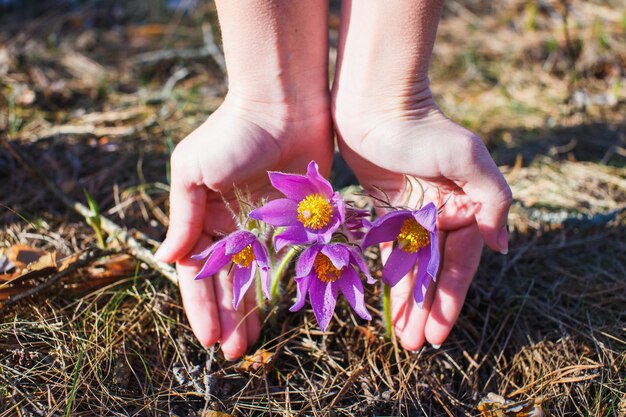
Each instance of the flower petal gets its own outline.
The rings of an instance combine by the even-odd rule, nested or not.
[[[274,246],[275,252],[278,252],[287,245],[294,244],[304,244],[313,242],[309,238],[305,230],[304,226],[299,223],[289,227],[284,231],[278,235],[274,236]]]
[[[268,251],[266,246],[255,238],[255,241],[251,243],[252,250],[254,254],[255,260],[259,266],[259,267],[264,268],[269,268],[269,256]]]
[[[298,203],[292,199],[282,199],[270,200],[265,205],[250,212],[249,217],[253,219],[260,220],[273,226],[289,226],[298,223],[297,212]]]
[[[253,242],[257,240],[256,236],[250,232],[245,230],[242,230],[234,232],[225,238],[226,244],[226,255],[232,255],[236,254],[240,252],[246,247]]]
[[[282,172],[268,172],[268,174],[271,184],[288,198],[299,202],[307,196],[313,194],[318,193],[317,186],[308,178],[301,175],[281,173]]]
[[[346,298],[349,304],[360,317],[366,320],[371,320],[371,316],[366,307],[364,300],[364,292],[362,283],[356,271],[351,266],[345,270],[340,278],[336,282],[345,298]]]
[[[373,223],[363,239],[361,246],[364,248],[383,242],[392,241],[396,239],[404,221],[412,215],[410,211],[404,210],[391,212],[378,219]]]
[[[263,294],[264,295],[266,299],[271,300],[271,294],[270,290],[271,286],[271,272],[269,267],[267,268],[259,268],[259,272],[261,283],[261,287]]]
[[[310,274],[314,264],[315,259],[321,248],[321,245],[313,245],[306,248],[301,254],[297,260],[295,269],[297,277],[302,277]]]
[[[392,251],[383,268],[382,279],[392,287],[396,285],[414,266],[418,258],[419,251],[416,253],[409,253],[404,251],[398,247],[395,247]]]
[[[437,233],[430,233],[430,246],[429,250],[430,252],[427,271],[430,276],[433,280],[437,280],[437,274],[440,264],[440,254],[438,242],[438,237]]]
[[[260,278],[261,282],[261,287],[264,295],[267,299],[271,298],[270,290],[271,282],[271,273],[270,268],[268,251],[265,245],[257,240],[252,243],[252,249],[255,256],[255,262],[259,269]]]
[[[216,273],[226,265],[230,262],[232,257],[225,254],[225,246],[226,244],[223,240],[217,243],[221,243],[220,245],[216,245],[213,252],[209,256],[203,266],[194,279],[201,279],[209,277]]]
[[[234,269],[233,290],[234,295],[233,302],[233,306],[236,311],[241,300],[252,283],[255,275],[255,268],[254,264],[247,268],[242,268],[235,265]]]
[[[312,278],[309,290],[309,296],[314,313],[321,330],[325,331],[334,313],[338,293],[336,285],[335,287],[331,282],[326,283],[316,278]]]
[[[420,210],[413,212],[413,216],[418,223],[430,232],[435,232],[437,216],[437,208],[431,201],[430,203],[420,209]]]
[[[352,261],[359,269],[365,276],[368,284],[374,284],[377,282],[372,276],[369,270],[367,263],[364,258],[362,252],[360,248],[351,245],[347,247],[350,252]]]
[[[191,259],[197,260],[201,260],[206,258],[214,251],[219,247],[226,244],[225,239],[220,239],[212,244],[207,248],[201,252],[197,254],[193,255],[191,255]]]
[[[307,170],[307,177],[316,188],[319,194],[326,196],[329,196],[333,194],[333,189],[329,181],[320,174],[318,165],[315,161],[311,161],[308,165]]]
[[[321,250],[322,253],[327,256],[332,263],[334,267],[340,270],[348,265],[350,261],[350,253],[346,246],[342,244],[329,244],[323,246]]]
[[[306,296],[309,290],[311,281],[314,278],[310,275],[299,277],[295,278],[297,286],[297,296],[296,301],[293,306],[288,309],[293,312],[300,310],[304,305],[306,298]]]
[[[420,308],[423,308],[423,303],[426,291],[432,279],[427,270],[428,270],[429,262],[432,257],[430,248],[424,248],[418,252],[418,264],[416,278],[413,291],[415,301]]]

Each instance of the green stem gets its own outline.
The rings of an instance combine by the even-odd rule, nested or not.
[[[391,308],[390,293],[391,295],[391,287],[387,284],[383,284],[383,299],[384,319],[385,323],[386,335],[387,339],[391,340],[394,336],[393,332],[393,328]]]
[[[282,277],[285,273],[289,264],[294,257],[298,253],[299,249],[295,246],[288,251],[282,259],[275,272],[273,276],[270,293],[271,297],[271,302],[275,304],[278,294],[279,283]]]
[[[94,227],[94,230],[97,237],[98,243],[100,249],[106,249],[106,245],[104,237],[101,229],[97,227]]]

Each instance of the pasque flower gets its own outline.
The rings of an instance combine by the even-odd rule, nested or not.
[[[240,230],[235,232],[216,242],[199,254],[191,256],[195,259],[207,259],[195,279],[202,279],[207,278],[215,274],[229,263],[233,263],[233,290],[234,294],[233,305],[236,310],[244,294],[251,285],[258,269],[260,276],[262,289],[265,296],[269,299],[270,277],[270,270],[268,253],[266,248],[252,232]]]
[[[276,227],[285,226],[285,230],[274,237],[274,246],[277,253],[287,244],[325,243],[329,242],[333,234],[343,222],[345,217],[345,203],[339,194],[333,191],[331,184],[320,174],[318,166],[313,160],[308,166],[306,175],[300,175],[272,172],[268,173],[271,184],[287,197],[270,201],[263,206],[249,213],[249,217],[266,223]]]
[[[435,280],[439,266],[440,258],[436,227],[437,209],[432,202],[417,211],[403,210],[393,211],[376,220],[365,236],[362,243],[363,248],[383,242],[394,242],[394,247],[383,268],[382,279],[392,287],[395,285],[417,265],[417,274],[414,289],[414,297],[417,303],[421,305],[427,288],[431,280]]]
[[[362,272],[370,285],[376,281],[370,275],[366,262],[362,256],[360,248],[342,243],[331,243],[329,244],[313,244],[304,250],[297,261],[296,266],[297,299],[290,311],[300,310],[304,305],[308,293],[315,316],[321,329],[325,331],[333,315],[340,290],[350,305],[361,318],[368,320],[372,319],[364,303],[364,290],[358,271]]]

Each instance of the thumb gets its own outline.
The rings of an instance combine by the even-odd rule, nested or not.
[[[170,263],[178,260],[185,256],[191,251],[198,240],[203,229],[204,218],[207,196],[207,190],[202,186],[193,184],[188,185],[172,170],[172,182],[170,194],[170,222],[166,238],[159,248],[155,255],[159,260]]]

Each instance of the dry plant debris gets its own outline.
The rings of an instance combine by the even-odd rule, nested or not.
[[[293,315],[284,314],[296,291],[292,282],[284,282],[285,301],[267,313],[257,350],[236,363],[226,362],[216,349],[203,349],[194,339],[184,316],[176,286],[128,253],[128,247],[111,238],[105,251],[98,250],[95,234],[79,216],[21,166],[12,153],[0,146],[0,293],[5,303],[0,309],[0,416],[173,415],[177,416],[302,415],[531,416],[542,411],[551,416],[626,416],[626,184],[625,73],[624,18],[619,1],[547,1],[543,2],[466,0],[447,3],[432,66],[433,91],[448,114],[482,134],[512,185],[516,201],[511,212],[512,242],[508,257],[486,252],[458,324],[443,347],[410,353],[385,340],[380,321],[364,322],[340,305],[326,334],[318,330],[310,310]],[[217,35],[213,5],[202,3],[190,14],[132,2],[117,9],[86,4],[79,9],[53,8],[30,19],[8,13],[0,18],[0,139],[7,140],[72,201],[84,203],[84,188],[99,204],[103,214],[150,250],[160,242],[167,226],[168,160],[174,144],[198,125],[221,103],[226,87],[213,34]],[[338,162],[333,177],[338,188],[350,182],[350,174]],[[380,294],[376,288],[367,295],[368,309],[380,310]],[[5,301],[21,294],[29,295],[10,304]],[[372,252],[370,262],[376,267],[377,254]]]

